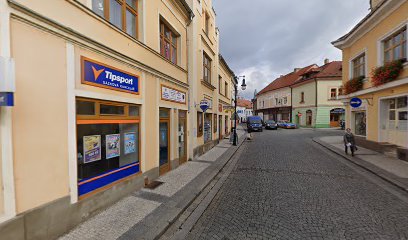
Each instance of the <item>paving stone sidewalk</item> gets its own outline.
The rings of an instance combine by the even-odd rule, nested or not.
[[[201,192],[220,171],[231,158],[245,139],[246,133],[242,127],[238,127],[238,136],[239,142],[238,147],[232,146],[229,139],[224,139],[216,146],[205,154],[197,158],[182,165],[176,169],[156,179],[164,183],[153,190],[145,188],[135,192],[121,200],[112,206],[93,217],[82,223],[65,235],[59,238],[61,240],[90,240],[96,239],[100,240],[127,239],[154,239],[160,236],[177,218]]]
[[[354,157],[345,154],[344,149],[343,136],[329,136],[325,137],[315,138],[314,141],[342,156],[354,163],[366,169],[398,187],[408,192],[408,162],[406,162],[390,156],[358,146],[357,145],[358,149],[355,153]]]

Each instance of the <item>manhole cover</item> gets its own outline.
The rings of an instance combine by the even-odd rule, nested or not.
[[[145,186],[145,188],[151,189],[155,189],[156,188],[165,182],[157,181],[152,181],[152,182]]]

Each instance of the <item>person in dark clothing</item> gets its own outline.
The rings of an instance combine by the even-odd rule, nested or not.
[[[355,143],[355,139],[353,134],[351,133],[351,129],[347,127],[346,132],[343,138],[345,146],[345,153],[348,154],[348,149],[349,147],[352,155],[353,157],[356,149]]]

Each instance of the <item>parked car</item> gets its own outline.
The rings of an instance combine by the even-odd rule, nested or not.
[[[263,131],[262,121],[261,117],[257,116],[249,116],[247,119],[247,126],[248,132],[259,131]]]
[[[277,130],[278,126],[276,122],[272,120],[269,120],[265,121],[265,129],[268,129]]]
[[[279,127],[289,129],[293,129],[297,128],[296,124],[289,122],[285,120],[280,120],[280,122],[279,120],[277,124],[278,126]]]

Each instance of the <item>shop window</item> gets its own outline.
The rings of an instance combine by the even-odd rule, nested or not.
[[[140,171],[139,164],[140,159],[139,136],[140,120],[138,116],[133,116],[124,113],[129,112],[130,107],[135,108],[139,108],[139,106],[128,104],[115,103],[97,100],[85,99],[77,99],[77,109],[83,108],[85,102],[88,107],[93,102],[95,114],[90,116],[88,111],[77,111],[77,152],[79,196],[89,193],[97,189],[112,183],[118,180],[137,173]]]
[[[125,32],[129,35],[135,38],[137,37],[138,12],[137,11],[137,0],[92,0],[92,9],[95,13],[104,18],[120,29]]]
[[[383,48],[384,50],[383,55],[384,59],[384,63],[390,62],[396,60],[402,59],[406,59],[407,57],[407,30],[405,26],[404,28],[398,31],[383,41]]]
[[[211,84],[211,60],[208,55],[204,52],[203,53],[203,80],[206,82]]]
[[[137,106],[129,106],[129,116],[139,116],[139,107]]]
[[[95,102],[83,101],[79,101],[78,99],[76,107],[77,114],[82,115],[95,115]]]
[[[163,21],[160,21],[160,51],[161,55],[165,57],[168,60],[175,64],[177,64],[177,40],[179,35],[169,27],[169,25]]]
[[[406,97],[401,97],[397,99],[397,108],[406,108],[407,106],[407,102],[408,98]]]
[[[170,113],[169,112],[167,109],[160,109],[159,113],[159,117],[162,118],[169,118]]]
[[[352,74],[353,72],[352,78],[361,77],[361,76],[365,77],[366,73],[365,72],[365,53],[362,54],[352,60]]]
[[[123,106],[110,105],[104,104],[100,104],[100,114],[103,115],[124,115],[125,113],[125,107]]]
[[[212,130],[212,117],[210,113],[206,113],[204,116],[204,141],[205,143],[211,141],[212,139],[211,128]]]
[[[201,112],[197,112],[197,137],[199,137],[203,136],[203,114]]]

